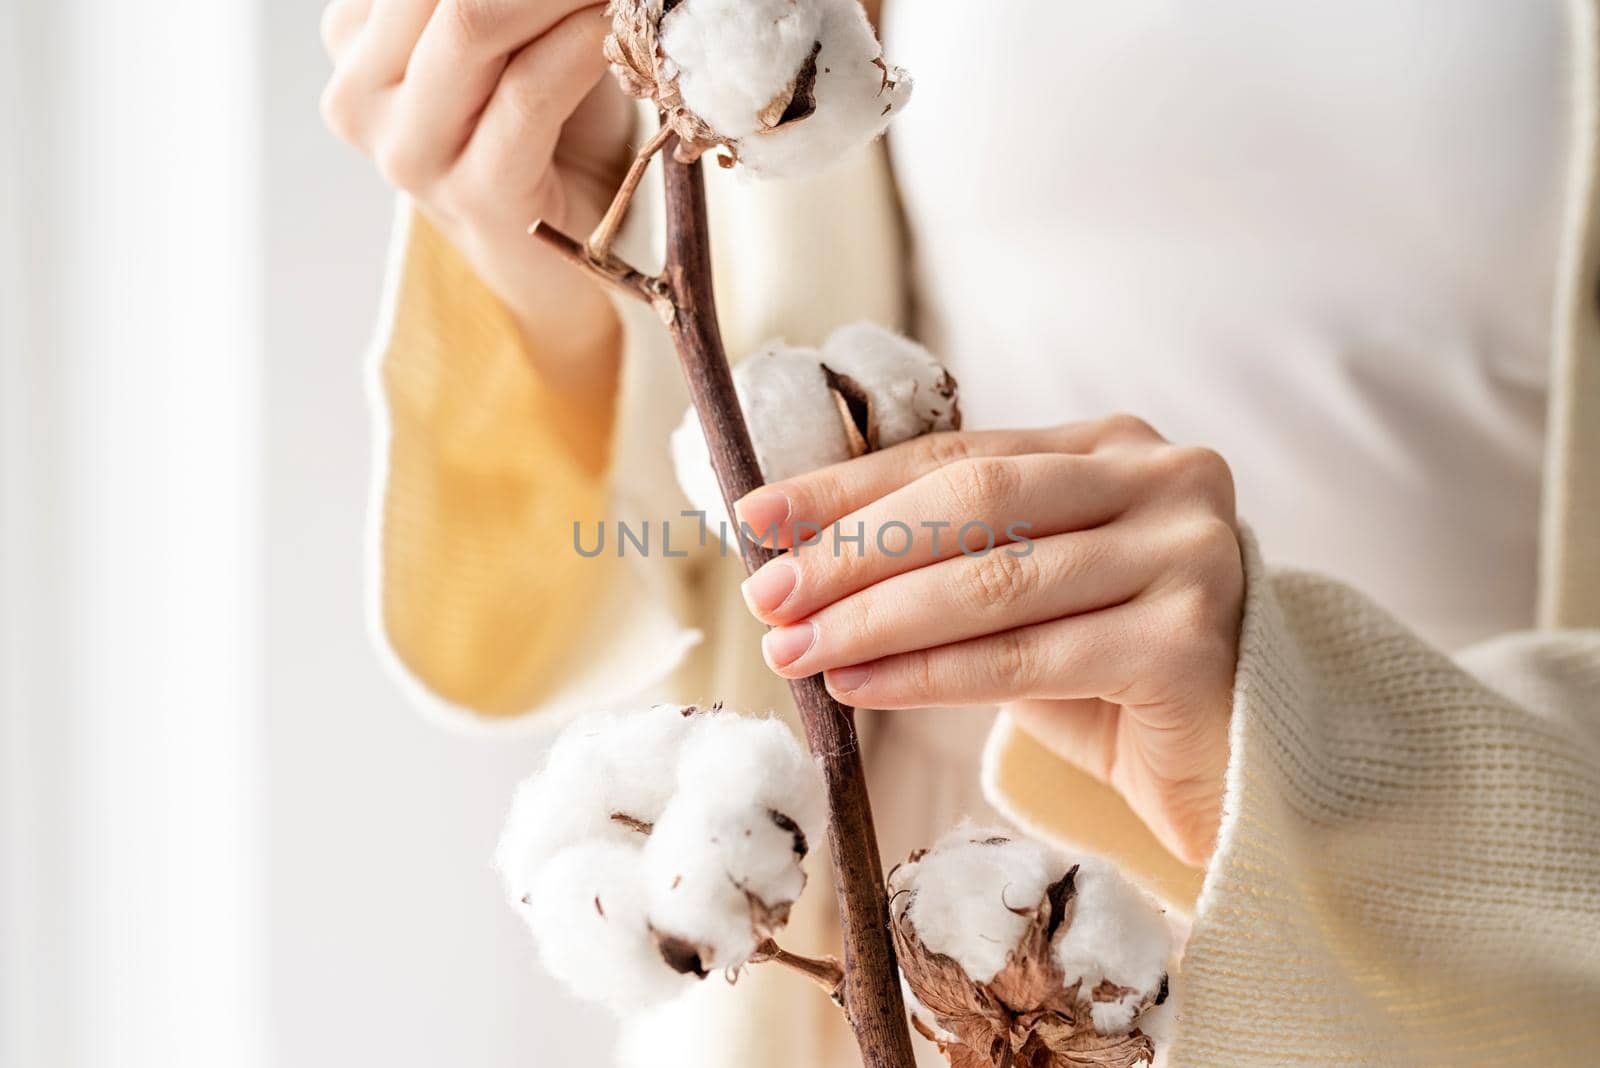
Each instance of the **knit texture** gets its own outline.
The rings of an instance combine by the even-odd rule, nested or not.
[[[1248,547],[1249,592],[1237,678],[1224,823],[1184,962],[1175,1065],[1588,1063],[1600,1045],[1600,671],[1600,631],[1556,633],[1503,642],[1480,658],[1514,690],[1541,698],[1540,708],[1522,706],[1420,641],[1360,594],[1335,582],[1303,573],[1268,574],[1253,544]]]

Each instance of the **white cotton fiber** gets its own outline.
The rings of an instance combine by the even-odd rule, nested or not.
[[[918,343],[868,321],[835,330],[820,352],[823,364],[835,373],[849,377],[871,397],[877,448],[887,448],[927,433],[960,429],[960,415],[955,381],[933,355]]]
[[[742,164],[757,178],[798,177],[816,173],[851,151],[875,140],[910,99],[913,83],[908,71],[883,64],[881,46],[858,0],[801,0],[802,4],[821,11],[814,112],[807,118],[740,138],[735,146]]]
[[[1012,836],[1005,830],[962,825],[943,837],[917,861],[904,864],[895,874],[892,890],[909,892],[904,912],[927,949],[953,958],[974,982],[987,983],[1002,969],[1032,920],[1031,912],[1043,898],[1047,889],[1068,868],[1058,854],[1041,844]]]
[[[932,354],[916,343],[868,321],[835,330],[820,351],[773,341],[734,367],[734,382],[766,483],[794,477],[852,458],[851,435],[824,367],[855,382],[870,397],[875,447],[886,448],[926,433],[959,429],[960,416],[956,383]],[[711,532],[733,534],[696,412],[691,408],[671,437],[671,451],[679,483],[694,508],[705,513]]]
[[[714,845],[704,819],[696,806],[675,804],[651,835],[643,853],[647,916],[654,931],[692,945],[701,970],[709,972],[738,966],[750,956],[757,944],[749,898],[728,874],[720,851]]]
[[[781,95],[786,101],[804,64],[816,46],[822,26],[822,13],[815,0],[684,0],[662,18],[660,46],[679,68],[679,90],[687,106],[725,138],[736,140],[763,128],[760,118]]]
[[[612,817],[620,815],[649,824],[658,819],[676,789],[676,756],[697,717],[685,715],[685,705],[660,705],[641,711],[599,713],[574,722],[552,745],[542,769],[519,785],[495,854],[495,866],[500,873],[508,900],[515,904],[528,892],[536,871],[554,852],[577,842],[599,840],[643,844],[638,831]]]
[[[678,792],[644,849],[649,916],[654,927],[701,947],[706,969],[735,967],[746,959],[766,932],[761,927],[781,926],[806,885],[803,861],[825,829],[826,799],[819,769],[781,721],[723,714],[701,718],[679,754]]]
[[[593,842],[570,847],[552,857],[540,872],[521,911],[536,939],[544,968],[577,996],[624,1012],[665,1000],[682,992],[691,980],[668,967],[647,927],[639,848],[607,842]]]
[[[1140,1004],[1158,992],[1174,949],[1172,932],[1157,904],[1127,881],[1108,861],[1093,857],[1079,858],[1071,923],[1058,932],[1052,946],[1052,956],[1063,971],[1067,985],[1080,980],[1079,1003],[1091,1008],[1096,1029],[1104,1034],[1126,1033]],[[1103,980],[1134,992],[1111,1002],[1091,1001],[1092,992]]]
[[[734,382],[765,482],[773,482],[798,475],[851,458],[848,436],[816,350],[791,347],[775,340],[734,367]],[[706,513],[709,528],[717,532],[720,523],[732,532],[696,412],[691,408],[672,436],[671,449],[680,485],[694,508]]]
[[[826,823],[826,798],[820,769],[792,731],[781,720],[722,714],[702,718],[681,749],[677,774],[679,796],[707,799],[711,802],[746,803],[781,812],[794,821],[812,843],[819,841]]]
[[[825,795],[819,768],[782,721],[743,717],[731,711],[665,705],[638,712],[598,714],[572,723],[552,747],[543,769],[519,788],[495,857],[508,897],[533,931],[548,970],[580,996],[624,1010],[669,996],[683,986],[679,973],[694,975],[742,965],[762,941],[783,926],[807,882],[802,863],[809,843],[825,833]]]
[[[675,801],[645,846],[643,856],[649,921],[654,930],[696,946],[702,967],[708,971],[737,967],[749,958],[761,940],[781,927],[807,884],[801,856],[795,852],[792,828],[776,821],[765,806],[719,803],[707,798],[683,798]]]

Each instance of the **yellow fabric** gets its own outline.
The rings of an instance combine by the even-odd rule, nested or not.
[[[1005,814],[1035,837],[1070,842],[1079,849],[1116,858],[1122,870],[1180,912],[1191,915],[1202,888],[1203,871],[1185,865],[1166,850],[1114,790],[1052,753],[1026,732],[1003,723],[990,741],[986,755],[985,779],[1003,789]]]
[[[389,414],[388,479],[381,520],[382,618],[388,641],[401,663],[441,699],[487,716],[515,716],[537,706],[574,631],[566,622],[606,578],[602,561],[584,561],[571,551],[572,521],[602,514],[610,412],[573,413],[533,372],[516,327],[498,299],[479,282],[460,255],[419,215],[413,219],[397,292],[392,338],[383,355],[381,383]]]

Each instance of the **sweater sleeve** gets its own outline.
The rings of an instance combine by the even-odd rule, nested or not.
[[[663,527],[683,506],[662,450],[644,443],[662,441],[684,402],[665,334],[646,309],[618,301],[624,332],[622,387],[614,412],[574,412],[541,383],[510,315],[449,243],[402,201],[381,340],[375,350],[371,383],[377,428],[370,594],[379,647],[395,673],[423,707],[459,724],[506,724],[535,709],[542,724],[586,708],[629,699],[669,673],[701,636],[693,625],[694,561],[678,557],[695,540],[679,529],[669,557],[661,541]],[[649,549],[619,545],[622,525],[650,540]]]
[[[1433,649],[1362,595],[1320,575],[1269,571],[1246,536],[1247,599],[1232,714],[1231,751],[1219,844],[1203,879],[1181,972],[1172,1065],[1435,1064],[1588,1064],[1600,1042],[1600,656],[1600,631],[1555,631],[1506,636],[1451,658]],[[1126,808],[1108,822],[1060,797],[1073,773],[1003,721],[991,739],[985,785],[1000,808],[1056,838],[1082,838],[1086,821],[1093,843],[1185,912],[1188,904],[1140,829],[1122,836]]]
[[[1507,636],[1452,659],[1428,646],[1359,593],[1318,575],[1267,571],[1253,543],[1247,545],[1247,602],[1232,720],[1232,751],[1219,844],[1204,881],[1182,970],[1175,1064],[1439,1064],[1584,1063],[1600,1042],[1600,671],[1600,631],[1571,631]]]

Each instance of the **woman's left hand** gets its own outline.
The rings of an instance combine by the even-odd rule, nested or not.
[[[778,528],[777,545],[793,549],[745,582],[745,598],[758,619],[776,628],[763,641],[768,665],[788,679],[825,672],[829,690],[845,704],[878,709],[1005,704],[1017,723],[1059,755],[1114,786],[1174,855],[1196,865],[1208,859],[1218,830],[1244,581],[1230,469],[1210,450],[1173,446],[1136,417],[1117,416],[1048,429],[934,435],[761,489],[738,503],[740,521],[759,533]]]

